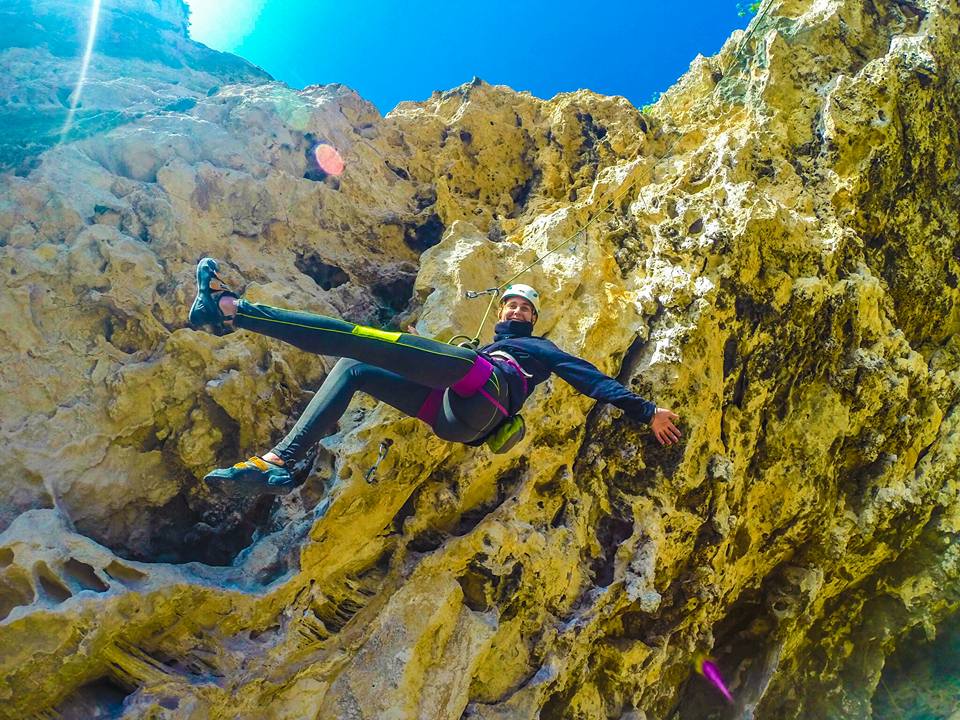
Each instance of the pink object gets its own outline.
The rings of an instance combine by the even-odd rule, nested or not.
[[[697,671],[715,686],[724,696],[728,702],[733,703],[733,697],[725,685],[717,667],[713,662],[707,659],[698,660],[697,667]]]
[[[426,398],[418,413],[417,417],[432,427],[435,423],[439,413],[442,403],[444,394],[444,390],[440,389],[434,389]]]
[[[509,416],[509,412],[499,403],[497,399],[481,388],[478,392],[488,400],[492,404],[497,408],[499,412],[505,416]]]
[[[489,378],[493,371],[493,366],[487,359],[478,354],[473,365],[465,376],[450,387],[458,394],[463,397],[468,397],[472,395],[482,388]]]
[[[329,175],[338,176],[342,174],[345,164],[342,158],[335,148],[328,144],[322,143],[317,145],[314,151],[315,158],[319,168]]]

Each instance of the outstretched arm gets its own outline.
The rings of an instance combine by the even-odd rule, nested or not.
[[[564,352],[554,346],[547,351],[548,358],[541,355],[540,359],[548,363],[554,373],[561,377],[579,392],[595,399],[612,404],[626,411],[630,417],[650,424],[656,438],[662,445],[670,445],[679,440],[681,434],[674,421],[679,420],[679,416],[667,409],[659,408],[653,403],[630,391],[619,382],[603,373],[592,364],[587,361]]]

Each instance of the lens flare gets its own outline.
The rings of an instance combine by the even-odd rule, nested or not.
[[[319,143],[314,150],[314,156],[319,168],[329,175],[336,176],[341,175],[344,170],[345,164],[341,156],[333,146],[325,143]]]
[[[72,94],[71,104],[65,121],[60,133],[60,142],[62,143],[72,124],[76,109],[79,103],[84,84],[85,84],[98,24],[101,0],[93,0],[90,16],[90,20],[85,50],[82,60],[80,73],[77,84]]]
[[[696,668],[697,672],[708,680],[725,698],[729,703],[733,703],[733,699],[732,695],[726,686],[716,664],[709,658],[701,656],[696,659]]]

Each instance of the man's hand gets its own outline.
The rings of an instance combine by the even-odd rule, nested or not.
[[[679,416],[667,409],[658,407],[649,423],[657,440],[663,445],[670,445],[679,441],[681,434],[678,428],[674,425],[673,421],[679,420]]]

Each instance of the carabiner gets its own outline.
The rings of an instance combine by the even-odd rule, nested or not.
[[[389,450],[393,443],[392,439],[387,438],[380,442],[378,457],[374,464],[367,472],[365,478],[367,483],[370,484],[374,483],[376,479],[376,471],[381,463],[387,455]]]
[[[466,297],[470,299],[475,299],[484,295],[498,295],[500,291],[500,287],[495,287],[480,291],[465,291]]]

